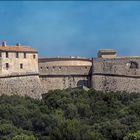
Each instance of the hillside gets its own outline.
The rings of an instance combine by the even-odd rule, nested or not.
[[[134,93],[129,94],[124,92],[106,93],[98,92],[93,90],[87,91],[77,89],[73,90],[69,89],[70,90],[60,90],[50,91],[45,98],[41,101],[35,100],[28,97],[11,96],[11,97],[4,95],[0,97],[0,140],[51,140],[113,140],[140,140],[140,94]]]

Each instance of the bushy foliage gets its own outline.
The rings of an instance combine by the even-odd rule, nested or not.
[[[29,98],[30,97],[8,96],[4,95],[0,97],[0,140],[140,140],[140,94],[138,93],[112,92],[108,93],[98,92],[92,89],[88,91],[81,90],[75,89],[69,89],[67,90],[60,90],[50,91],[41,101]]]

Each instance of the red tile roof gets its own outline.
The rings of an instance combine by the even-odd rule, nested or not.
[[[0,51],[4,51],[15,52],[37,52],[37,50],[30,47],[24,46],[0,46]]]

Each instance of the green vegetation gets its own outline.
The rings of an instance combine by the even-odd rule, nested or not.
[[[140,94],[134,93],[129,94],[124,92],[115,92],[105,93],[99,92],[92,90],[87,91],[75,89],[75,90],[70,89],[68,90],[60,90],[50,91],[47,95],[42,101],[35,100],[28,97],[11,96],[11,97],[4,95],[0,97],[0,140],[140,140]]]

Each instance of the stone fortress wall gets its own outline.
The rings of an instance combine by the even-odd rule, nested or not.
[[[94,88],[95,90],[106,91],[119,91],[136,92],[140,92],[140,57],[118,57],[116,56],[116,52],[113,50],[104,49],[106,50],[99,50],[97,58],[91,58],[93,59],[85,58],[74,57],[70,58],[49,58],[39,59],[39,73],[42,86],[43,86],[44,92],[48,92],[49,90],[60,89],[65,89],[70,87],[72,88],[80,86],[85,86],[90,88]]]
[[[0,80],[0,95],[4,95],[3,94],[8,95],[12,95],[29,96],[33,98],[40,99],[41,99],[42,90],[40,80],[38,75],[24,75],[26,76],[21,75],[19,76],[5,77],[1,77]]]
[[[140,57],[116,57],[118,58],[106,59],[97,59],[93,60],[93,65],[92,72],[93,70],[92,77],[92,87],[96,89],[96,90],[107,91],[119,91],[136,92],[140,92],[140,67],[139,69],[140,63]]]
[[[0,48],[0,95],[5,94],[10,95],[17,94],[23,96],[27,95],[31,97],[40,99],[42,94],[46,93],[50,90],[59,89],[73,88],[78,87],[83,87],[83,86],[106,92],[107,91],[119,91],[136,92],[140,92],[140,57],[117,57],[116,52],[111,49],[99,50],[98,57],[94,58],[69,57],[45,58],[38,58],[38,54],[36,50],[32,48],[24,46],[19,45],[13,46],[8,46],[4,43]]]
[[[49,90],[60,89],[72,88],[83,85],[83,86],[90,87],[91,82],[91,71],[92,61],[91,59],[83,58],[47,58],[43,59],[39,59],[39,74],[40,78],[44,91],[44,92],[48,92]]]

